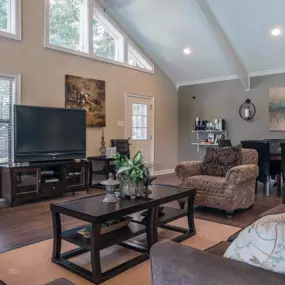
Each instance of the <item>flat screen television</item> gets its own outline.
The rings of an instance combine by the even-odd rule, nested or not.
[[[81,109],[68,109],[62,108],[40,107],[20,105],[14,105],[14,162],[33,162],[46,161],[61,160],[84,159],[86,156],[86,111]]]

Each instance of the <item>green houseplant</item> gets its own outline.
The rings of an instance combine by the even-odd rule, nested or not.
[[[129,159],[125,156],[121,156],[118,152],[115,156],[115,164],[117,168],[117,176],[121,181],[121,190],[123,195],[130,196],[133,200],[137,196],[142,196],[145,189],[156,177],[151,176],[150,173],[151,165],[144,162],[142,153],[139,150],[132,159]]]

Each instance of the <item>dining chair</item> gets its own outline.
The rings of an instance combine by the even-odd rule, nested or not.
[[[262,183],[263,183],[263,189],[265,193],[266,191],[266,196],[269,196],[270,190],[270,148],[269,141],[248,140],[244,140],[246,141],[241,141],[242,148],[251,149],[255,149],[258,153],[258,160],[259,174],[256,180]]]
[[[116,151],[122,155],[122,156],[126,156],[126,157],[130,158],[130,151],[129,144],[129,140],[125,139],[112,139],[111,142],[112,147],[116,147]]]
[[[280,143],[281,149],[281,161],[282,163],[281,170],[283,183],[284,185],[285,181],[285,142],[281,142],[283,143]],[[281,193],[282,203],[285,203],[285,195],[283,187],[283,186],[282,184],[281,190],[282,188]]]
[[[232,140],[226,139],[219,139],[218,142],[219,147],[228,147],[232,146],[231,141]]]

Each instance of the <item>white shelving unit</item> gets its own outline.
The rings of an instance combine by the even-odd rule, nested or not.
[[[227,131],[223,130],[222,131],[218,130],[192,130],[192,133],[196,133],[197,135],[197,140],[198,142],[194,142],[191,144],[197,146],[197,152],[201,151],[200,150],[200,146],[218,146],[218,144],[216,143],[212,144],[208,143],[201,143],[199,142],[201,133],[208,134],[223,134],[226,139],[227,137]]]

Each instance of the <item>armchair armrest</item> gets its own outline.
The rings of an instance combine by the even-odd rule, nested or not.
[[[184,285],[209,285],[213,284],[226,285],[265,285],[270,284],[279,285],[284,284],[285,279],[283,275],[275,273],[246,264],[241,262],[223,258],[209,253],[197,250],[187,246],[180,245],[173,242],[167,241],[155,245],[151,250],[151,260],[152,282],[153,285],[171,285],[175,284]]]
[[[242,165],[234,167],[229,170],[226,175],[226,180],[231,184],[238,184],[252,179],[256,179],[259,173],[259,169],[257,165],[253,164],[250,164],[246,165]]]
[[[185,161],[178,164],[175,169],[176,175],[178,177],[183,179],[189,177],[199,175],[201,175],[201,166],[202,162],[200,161]]]

